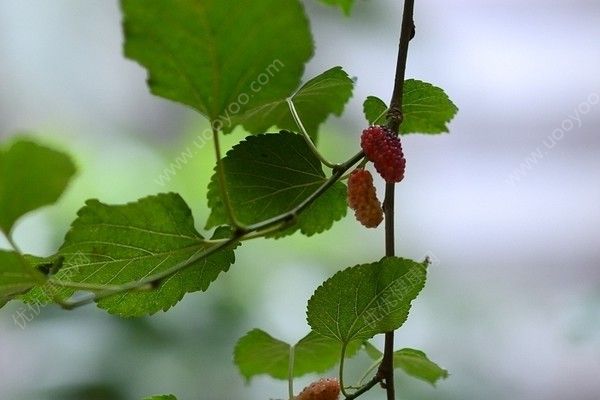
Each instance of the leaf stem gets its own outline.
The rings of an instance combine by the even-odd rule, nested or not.
[[[388,122],[387,126],[394,134],[398,134],[403,117],[402,108],[402,103],[404,92],[404,85],[409,43],[415,34],[414,15],[414,0],[405,0],[404,5],[394,85],[393,92],[388,113]],[[377,374],[385,383],[385,387],[387,396],[387,400],[395,400],[394,369],[393,363],[394,341],[394,331],[385,333],[384,355]],[[395,198],[395,183],[387,183],[385,190],[385,198],[383,204],[385,216],[385,248],[386,256],[395,256],[395,228],[394,224]]]
[[[240,240],[245,241],[264,237],[272,233],[278,232],[291,226],[295,221],[291,219],[287,219],[279,222],[278,224],[261,229],[262,230],[251,231],[245,234]]]
[[[143,287],[147,287],[151,288],[156,286],[163,280],[189,267],[198,261],[211,255],[225,248],[236,244],[240,238],[238,235],[234,235],[233,237],[217,245],[211,247],[202,252],[198,252],[186,260],[171,267],[163,271],[149,276],[143,279],[116,286],[111,289],[106,289],[98,293],[95,293],[90,296],[83,299],[66,303],[66,308],[71,309],[83,306],[123,292],[137,290]],[[66,285],[69,282],[60,282],[50,279],[49,282],[59,285],[60,284]]]
[[[226,180],[221,151],[219,132],[213,127],[212,134],[213,132],[213,137],[216,161],[217,176],[221,195],[228,217],[232,226],[238,229],[244,230],[245,228],[236,218],[227,189]]]
[[[305,128],[297,111],[293,102],[293,97],[288,97],[286,100],[288,104],[290,112],[307,144],[315,156],[320,160],[322,164],[332,169],[340,167],[338,166],[340,165],[329,162],[320,152],[307,132]]]
[[[78,290],[99,291],[116,291],[121,289],[122,285],[97,284],[66,281],[56,279],[50,279],[48,282],[54,286],[72,289]]]
[[[348,399],[349,395],[346,391],[346,389],[344,383],[344,370],[345,356],[347,344],[344,342],[342,345],[341,351],[341,355],[339,369],[339,383],[341,391],[344,397]]]
[[[360,385],[361,387],[368,376],[370,374],[376,369],[378,368],[381,363],[383,358],[381,357],[371,365],[366,371],[361,378],[358,383],[359,387]]]
[[[289,357],[288,372],[288,392],[289,400],[294,400],[294,373],[293,373],[295,361],[295,346],[293,345],[291,346],[290,347]]]
[[[389,109],[386,109],[380,114],[378,116],[373,122],[372,124],[375,125],[377,125],[381,119],[387,116],[388,112]]]

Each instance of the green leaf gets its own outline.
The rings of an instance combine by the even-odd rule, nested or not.
[[[75,173],[75,167],[69,157],[63,153],[44,147],[25,139],[20,139],[7,148],[0,148],[0,228],[4,233],[9,234],[18,219],[29,212],[39,208],[56,202],[66,188],[68,183]]]
[[[448,371],[440,367],[435,363],[428,359],[425,353],[414,349],[406,348],[394,352],[394,367],[402,369],[407,375],[427,382],[435,386],[440,379],[445,379],[449,376]],[[379,360],[383,357],[383,353],[376,348],[369,342],[364,343],[368,355],[375,361]]]
[[[345,105],[351,97],[354,85],[353,81],[342,68],[338,66],[328,70],[307,82],[293,94],[291,92],[293,102],[303,124],[309,134],[316,140],[319,126],[332,114],[340,116],[344,109]],[[249,133],[261,133],[274,126],[286,130],[295,131],[299,129],[291,114],[286,98],[282,98],[265,104],[233,117],[234,125],[241,123]]]
[[[55,255],[45,258],[28,255],[24,256],[27,261],[33,268],[34,272],[41,277],[40,281],[44,281],[43,285],[38,284],[29,291],[18,297],[20,301],[37,306],[41,304],[46,305],[52,303],[57,299],[65,300],[74,294],[74,289],[63,287],[54,283],[52,279],[57,277],[62,281],[68,280],[67,277],[71,276],[72,272],[63,276],[58,275],[59,271],[64,265],[64,257],[55,254]]]
[[[209,118],[214,125],[228,126],[232,115],[268,102],[285,97],[298,86],[306,63],[313,53],[313,44],[308,22],[301,4],[296,0],[155,0],[120,0],[124,15],[125,55],[138,62],[148,70],[148,83],[153,94],[191,106]]]
[[[234,361],[243,376],[248,380],[257,375],[266,374],[278,379],[287,379],[290,353],[290,346],[289,344],[274,338],[265,332],[259,329],[254,329],[248,333],[237,342],[234,352]]]
[[[96,200],[91,200],[81,209],[58,254],[64,257],[64,264],[54,279],[72,282],[102,285],[118,285],[140,280],[183,263],[215,245],[206,240],[196,231],[191,211],[179,195],[169,193],[148,197],[131,204],[115,206],[103,204]],[[188,292],[205,291],[221,272],[227,271],[235,259],[233,249],[224,249],[195,262],[191,266],[165,279],[156,290],[126,292],[99,301],[99,306],[114,314],[130,317],[156,313],[159,309],[165,311],[174,305]],[[217,230],[215,237],[223,235]]]
[[[302,136],[288,132],[283,132],[276,134],[266,134],[249,137],[229,151],[223,161],[227,188],[236,217],[244,224],[249,225],[263,221],[289,211],[301,203],[319,188],[326,180],[320,162],[311,151]],[[347,210],[345,185],[339,182],[335,184],[299,215],[296,225],[285,233],[289,234],[299,230],[309,236],[329,229],[334,222],[345,216]],[[215,173],[209,185],[208,196],[208,204],[212,211],[207,223],[207,228],[228,223],[228,219],[221,199],[217,175]]]
[[[370,125],[384,124],[388,107],[384,101],[377,97],[373,96],[369,96],[363,103],[363,110],[366,118]]]
[[[350,15],[352,8],[354,4],[354,0],[320,0],[321,2],[325,4],[339,7],[346,15]]]
[[[393,257],[387,257],[376,263],[359,265],[339,272],[318,288],[308,302],[307,319],[312,329],[321,335],[347,343],[351,341],[368,339],[375,335],[398,329],[407,319],[411,303],[425,285],[427,261],[420,263],[405,259]]]
[[[435,134],[448,132],[447,125],[457,113],[458,109],[448,97],[443,90],[428,83],[413,79],[405,80],[403,103],[403,121],[400,128],[400,134],[418,133]],[[386,120],[386,114],[388,107],[384,101],[374,96],[368,96],[363,105],[363,110],[366,118],[369,124],[385,124]]]
[[[177,398],[173,395],[157,395],[159,396],[154,396],[145,398],[144,400],[177,400]]]
[[[404,118],[400,129],[402,134],[415,133],[427,133],[432,134],[448,132],[447,124],[452,120],[458,110],[443,90],[428,83],[413,79],[405,80],[403,103],[403,112]]]
[[[265,374],[277,379],[284,380],[288,378],[289,361],[291,348],[289,344],[273,337],[260,329],[254,329],[241,338],[236,345],[234,352],[234,360],[242,375],[248,380],[257,375]],[[294,356],[293,377],[299,377],[309,373],[322,373],[332,368],[339,362],[341,354],[341,344],[336,341],[322,336],[312,331],[294,346]],[[360,347],[360,343],[354,343],[346,350],[346,357],[352,357],[357,353]]]
[[[364,349],[367,354],[372,360],[377,361],[378,361],[383,357],[383,353],[376,348],[372,343],[368,341],[364,341],[363,344]]]
[[[336,366],[340,362],[342,346],[338,341],[328,338],[313,331],[311,331],[308,335],[301,339],[295,346],[295,361],[294,370],[295,376],[301,376],[308,373],[322,373],[327,371]],[[361,346],[361,342],[353,341],[346,347],[345,358],[351,358],[357,354]]]
[[[27,270],[27,265],[23,264],[28,262],[15,252],[0,250],[0,307],[4,306],[7,302],[28,291],[35,286],[39,282],[31,272]]]
[[[425,353],[421,351],[407,348],[396,351],[394,354],[394,364],[395,368],[400,368],[407,374],[415,378],[423,380],[435,386],[438,380],[448,378],[448,371],[440,367],[435,363],[429,360]]]

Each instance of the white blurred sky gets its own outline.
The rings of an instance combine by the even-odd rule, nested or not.
[[[433,253],[440,261],[432,270],[428,287],[398,340],[409,346],[423,347],[452,370],[453,376],[438,389],[464,398],[565,399],[591,400],[600,398],[600,227],[600,105],[588,102],[600,94],[600,1],[439,1],[416,1],[417,35],[411,46],[407,75],[442,86],[461,110],[444,137],[409,136],[403,141],[408,161],[407,179],[398,189],[398,248],[411,258]],[[114,0],[4,0],[0,2],[0,138],[21,130],[51,133],[84,146],[95,145],[98,160],[112,160],[106,152],[119,142],[134,142],[152,154],[151,144],[168,144],[190,121],[192,113],[148,94],[142,69],[121,57],[118,7]],[[308,77],[336,64],[359,78],[347,115],[332,124],[356,141],[362,122],[361,101],[370,94],[389,99],[402,1],[382,1],[359,1],[352,19],[343,19],[338,12],[307,1],[317,42],[316,56],[307,69]],[[322,276],[299,273],[295,288],[301,295],[290,303],[276,301],[286,290],[266,293],[257,315],[302,314],[306,298]],[[507,177],[539,147],[544,154],[516,184],[507,183]],[[552,149],[545,148],[544,140],[576,115],[579,121]],[[274,317],[264,323],[285,336],[303,328],[302,317],[295,326]],[[379,241],[359,232],[349,235],[347,246],[359,239],[374,254],[380,250]],[[271,279],[279,285],[291,281],[282,272]],[[291,260],[281,268],[289,274],[297,261]],[[4,386],[11,387],[4,379],[0,380],[0,398]],[[0,353],[7,349],[0,335]],[[269,252],[269,243],[260,248]]]

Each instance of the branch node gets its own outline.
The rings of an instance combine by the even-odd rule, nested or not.
[[[398,134],[399,128],[403,120],[403,114],[402,110],[400,106],[392,106],[388,111],[387,117],[388,121],[388,125],[394,134]]]
[[[235,226],[233,232],[233,237],[242,237],[250,232],[250,231],[247,227],[237,225],[239,226]]]

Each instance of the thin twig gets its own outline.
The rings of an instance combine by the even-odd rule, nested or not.
[[[381,382],[381,378],[379,376],[375,376],[366,384],[355,392],[345,397],[345,400],[352,400],[357,398],[369,391],[379,383]]]
[[[232,246],[242,241],[257,238],[286,228],[297,220],[298,215],[305,210],[328,189],[341,179],[343,174],[364,158],[363,152],[359,152],[349,160],[335,169],[333,174],[320,187],[301,203],[290,211],[265,221],[235,231],[232,237],[216,244],[201,252],[195,254],[187,260],[175,265],[164,271],[149,276],[141,280],[131,282],[121,285],[116,285],[107,289],[101,285],[104,290],[83,299],[66,303],[63,307],[70,309],[77,308],[120,293],[147,288],[154,288],[163,280],[189,267],[198,261],[211,255],[227,247]],[[84,284],[50,279],[48,282],[54,285],[66,287],[73,286],[73,288],[86,289]],[[93,290],[97,289],[95,285]]]
[[[191,266],[198,261],[211,255],[227,247],[235,245],[239,241],[239,237],[235,236],[222,243],[211,247],[202,252],[198,252],[192,256],[187,260],[177,264],[170,268],[140,280],[121,285],[115,288],[96,293],[87,298],[71,302],[67,302],[67,308],[72,309],[86,305],[120,293],[136,290],[147,287],[152,289],[163,280]],[[68,284],[65,282],[57,282],[50,280],[51,284]]]
[[[397,61],[396,72],[393,91],[388,112],[388,128],[398,135],[399,129],[403,118],[402,109],[402,104],[404,92],[404,85],[409,43],[415,34],[414,15],[414,0],[405,0],[403,14],[401,33]]]
[[[267,228],[272,225],[288,220],[293,220],[327,190],[341,179],[345,172],[347,171],[364,158],[364,154],[359,152],[349,160],[336,168],[330,178],[329,178],[310,196],[293,209],[276,217],[270,219],[257,224],[251,225],[246,228],[250,231],[254,231]]]
[[[390,107],[388,111],[388,122],[387,126],[393,133],[398,134],[403,117],[402,110],[402,106],[405,76],[409,43],[414,36],[415,30],[413,15],[414,15],[414,0],[405,0],[402,21],[393,93],[390,103]],[[387,400],[395,400],[394,369],[393,361],[394,343],[394,331],[385,333],[384,355],[377,374],[385,383],[385,387],[387,396]],[[385,190],[385,198],[383,204],[385,215],[385,246],[386,256],[395,256],[395,228],[394,224],[395,196],[395,183],[387,183]]]

